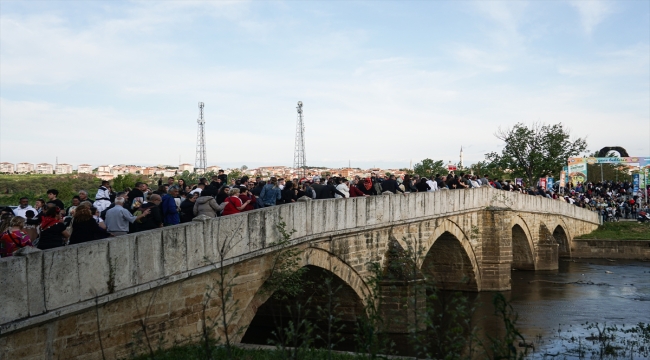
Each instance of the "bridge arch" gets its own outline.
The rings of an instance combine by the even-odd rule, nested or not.
[[[513,225],[511,230],[512,234],[512,254],[513,258],[511,267],[522,270],[535,270],[535,248],[528,224],[518,215],[513,217],[512,223]]]
[[[566,227],[559,223],[552,228],[553,232],[552,234],[558,244],[558,257],[571,257],[571,242],[568,231],[567,232]]]
[[[335,282],[340,285],[349,297],[348,302],[351,303],[358,302],[356,308],[363,308],[366,304],[366,299],[370,292],[369,288],[361,276],[349,265],[344,262],[335,255],[325,250],[318,248],[307,248],[301,256],[300,267],[307,267],[313,270],[332,274]],[[263,284],[261,283],[252,299],[246,306],[236,326],[237,329],[244,329],[252,323],[259,310],[269,299],[272,294],[267,292],[262,289]],[[245,330],[234,340],[237,342],[241,341],[245,334]]]
[[[423,274],[428,277],[433,277],[441,287],[457,290],[480,291],[481,287],[481,275],[476,256],[468,238],[459,226],[451,220],[445,219],[436,227],[431,236],[424,240],[422,244],[426,254],[418,260],[418,266]]]

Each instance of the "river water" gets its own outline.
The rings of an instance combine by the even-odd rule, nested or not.
[[[589,329],[588,324],[596,324],[629,328],[640,322],[650,324],[650,262],[600,259],[560,259],[558,271],[512,271],[512,290],[502,293],[518,316],[516,326],[525,339],[525,343],[533,346],[528,348],[528,359],[580,359],[579,350],[584,350],[583,358],[600,358],[600,341],[595,341],[590,335],[599,333],[595,328]],[[475,310],[471,321],[480,340],[486,341],[487,336],[502,337],[504,333],[504,322],[494,316],[493,292],[461,293]],[[631,344],[628,340],[638,340],[638,335],[614,332],[619,340],[611,343],[618,346],[627,343],[633,354],[627,348],[624,356],[620,356],[623,349],[616,349],[619,356],[608,358],[650,359],[650,328],[647,329],[645,343],[640,345]],[[396,345],[394,349],[400,355],[412,356],[417,354],[406,335],[392,335],[391,338]],[[474,358],[479,359],[484,357],[481,347],[475,342]],[[516,341],[517,351],[524,351],[526,344]],[[442,292],[447,297],[459,296],[457,292]]]
[[[529,359],[568,359],[579,358],[576,349],[597,350],[601,342],[589,341],[588,337],[597,330],[587,328],[587,323],[594,323],[620,326],[631,326],[641,322],[650,324],[650,262],[597,259],[560,259],[558,271],[512,271],[512,291],[502,292],[518,315],[517,326],[528,344],[532,344],[534,348],[529,348]],[[478,338],[503,335],[504,322],[494,317],[493,292],[461,293],[475,310],[471,318],[472,326],[476,326]],[[267,344],[273,330],[272,321],[256,318],[247,331],[244,341],[248,343]],[[416,355],[413,345],[407,335],[390,335],[394,345],[393,352],[402,355]],[[635,354],[617,358],[634,359],[650,359],[650,330],[649,326],[646,341],[640,355],[636,345]],[[340,350],[354,351],[356,347],[351,333],[345,330],[344,341],[336,347]],[[442,292],[447,297],[459,296],[457,292]],[[437,336],[427,332],[431,340]],[[483,358],[479,348],[477,359]],[[592,358],[588,351],[585,358]],[[625,335],[629,341],[633,335]],[[526,349],[518,346],[518,352]]]
[[[559,358],[574,358],[575,352],[568,351],[577,347],[576,342],[570,342],[571,336],[582,339],[597,331],[593,329],[587,330],[584,323],[596,323],[620,326],[634,325],[640,322],[650,324],[650,262],[597,259],[560,259],[558,271],[512,271],[512,291],[503,293],[518,314],[518,327],[527,340],[535,344],[535,358],[560,354]],[[474,300],[478,310],[476,316],[479,322],[488,332],[499,325],[490,319],[492,293],[479,293]],[[636,354],[633,358],[646,358],[646,356]]]

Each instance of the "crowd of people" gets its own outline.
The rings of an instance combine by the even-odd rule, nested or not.
[[[0,217],[0,257],[11,256],[21,248],[34,247],[43,250],[184,223],[198,216],[217,217],[230,215],[261,208],[310,200],[372,196],[386,194],[402,194],[476,188],[482,186],[554,199],[599,212],[606,222],[612,218],[633,217],[640,213],[648,213],[648,206],[638,194],[632,194],[631,184],[624,182],[587,183],[549,190],[539,186],[529,188],[511,181],[491,179],[488,175],[481,176],[466,174],[435,175],[431,178],[409,175],[399,178],[394,175],[373,174],[365,179],[355,175],[352,179],[331,175],[289,179],[272,177],[266,181],[259,177],[253,179],[246,176],[231,180],[222,170],[210,179],[200,178],[197,184],[189,184],[183,179],[168,178],[166,183],[160,178],[154,191],[147,183],[138,182],[132,187],[115,192],[109,181],[103,181],[96,193],[95,200],[91,200],[87,191],[81,189],[67,208],[58,197],[58,192],[55,188],[47,191],[48,200],[38,199],[32,207],[27,197],[20,199],[20,204],[16,209],[4,208]]]

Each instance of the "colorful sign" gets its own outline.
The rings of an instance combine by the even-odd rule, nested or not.
[[[647,182],[646,177],[644,172],[640,172],[639,175],[639,185],[640,189],[644,189],[645,188],[646,180]]]
[[[579,162],[581,163],[575,162],[573,163],[569,162],[568,169],[568,174],[569,180],[575,187],[579,183],[584,183],[587,178],[587,162]]]
[[[451,165],[447,165],[448,171],[455,171],[457,170],[457,166],[453,165],[449,164]]]
[[[523,178],[515,178],[515,184],[521,186],[523,186]]]
[[[546,182],[547,184],[546,189],[550,191],[553,190],[554,180],[555,179],[550,177],[545,180],[547,180]]]
[[[568,165],[570,166],[573,164],[580,164],[584,163],[592,165],[595,164],[639,164],[644,163],[647,159],[640,157],[585,157],[581,158],[568,158]]]
[[[640,178],[640,174],[636,173],[638,174],[633,174],[633,193],[636,194],[639,192]]]
[[[568,159],[567,173],[568,177],[566,181],[572,182],[575,187],[579,183],[584,183],[587,179],[587,164],[591,165],[596,164],[618,164],[629,165],[638,164],[640,168],[645,169],[646,174],[649,167],[650,169],[650,157],[573,157]],[[648,176],[646,175],[639,184],[642,188],[648,181]],[[562,184],[561,179],[560,182]]]
[[[568,167],[565,167],[565,170],[561,171],[560,176],[560,182],[559,186],[562,188],[566,186],[567,181],[566,178]]]
[[[539,187],[543,188],[541,189],[546,189],[547,179],[545,178],[540,178],[538,183],[539,185]]]

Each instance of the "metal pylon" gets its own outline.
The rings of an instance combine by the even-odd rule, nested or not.
[[[299,101],[297,105],[297,116],[296,135],[295,142],[294,161],[293,166],[297,171],[297,175],[301,178],[305,177],[306,173],[306,168],[305,142],[304,133],[305,129],[303,119],[302,101]]]
[[[197,121],[198,125],[197,144],[196,153],[195,168],[195,172],[200,173],[205,173],[207,165],[206,151],[205,144],[205,127],[204,110],[204,105],[203,101],[198,103],[199,111],[199,117]]]

